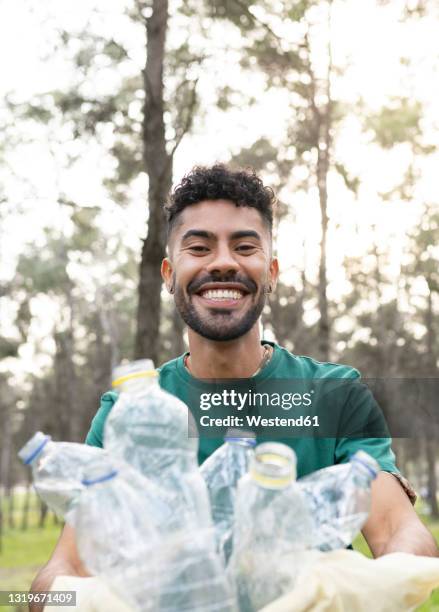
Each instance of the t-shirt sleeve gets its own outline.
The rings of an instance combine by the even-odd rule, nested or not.
[[[382,411],[369,388],[358,379],[348,390],[347,400],[344,407],[341,431],[343,435],[337,439],[335,451],[335,463],[346,463],[357,450],[364,450],[376,460],[381,470],[393,474],[405,491],[413,504],[416,499],[416,494],[412,486],[400,473],[396,465],[395,456],[391,446],[392,440]]]
[[[367,385],[358,378],[347,384],[344,390],[342,416],[339,426],[339,432],[335,452],[336,463],[346,463],[354,453],[361,449],[371,455],[377,462],[383,471],[398,473],[395,461],[395,456],[391,447],[391,439],[384,416],[381,409]]]
[[[391,446],[391,438],[342,438],[337,441],[335,452],[336,463],[344,463],[349,461],[351,456],[359,450],[365,451],[375,459],[382,470],[393,473],[400,473],[396,466],[395,456]]]
[[[113,391],[110,391],[102,395],[99,408],[91,423],[89,431],[86,437],[85,443],[92,446],[103,448],[103,435],[105,422],[107,417],[118,397],[117,393]]]

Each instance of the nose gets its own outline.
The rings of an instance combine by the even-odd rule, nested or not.
[[[207,272],[212,274],[213,272],[224,274],[238,271],[240,267],[231,250],[228,245],[222,245],[218,244],[213,254],[212,258],[208,263],[206,267]]]

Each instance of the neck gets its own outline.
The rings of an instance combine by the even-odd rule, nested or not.
[[[187,361],[188,368],[194,377],[214,379],[223,378],[249,378],[259,369],[264,352],[262,348],[258,322],[246,335],[235,340],[222,342],[212,341],[204,338],[189,329],[188,336],[190,355]]]

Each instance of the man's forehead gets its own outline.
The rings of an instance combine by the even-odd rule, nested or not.
[[[179,216],[179,222],[175,228],[176,238],[181,239],[191,230],[196,230],[205,231],[216,236],[224,234],[232,234],[243,231],[255,232],[262,237],[263,234],[269,233],[261,215],[257,209],[246,206],[237,206],[232,202],[222,200],[217,201],[205,201],[192,205],[186,207]]]

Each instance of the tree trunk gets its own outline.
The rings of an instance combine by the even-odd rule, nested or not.
[[[6,405],[1,412],[3,424],[3,429],[1,439],[0,468],[0,490],[4,493],[0,495],[0,552],[2,548],[2,539],[4,522],[5,518],[3,512],[3,499],[8,501],[10,505],[10,497],[8,497],[8,492],[10,496],[10,490],[9,486],[10,480],[10,469],[12,445],[11,416],[10,406]],[[8,520],[11,527],[11,516],[9,512]]]
[[[8,505],[8,526],[11,530],[15,528],[15,521],[14,517],[15,507],[14,501],[15,503],[14,494],[14,487],[9,482],[7,495]]]
[[[435,334],[434,324],[433,301],[432,297],[433,289],[433,283],[429,275],[426,278],[428,288],[427,303],[427,309],[425,315],[425,322],[427,333],[426,338],[427,342],[426,345],[428,374],[433,377],[436,377],[437,373],[435,350],[435,343],[436,339]]]
[[[432,518],[439,518],[439,508],[437,498],[436,456],[436,439],[435,432],[437,427],[434,421],[429,424],[429,431],[427,432],[426,447],[426,451],[428,470],[428,496]],[[429,376],[433,377],[437,377],[436,359],[434,350],[435,342],[434,317],[433,312],[432,293],[433,283],[428,275],[426,279],[428,287],[427,308],[425,315],[425,321],[427,332],[427,371]],[[431,397],[431,406],[433,404]]]
[[[119,330],[114,318],[114,312],[107,309],[106,304],[111,302],[111,293],[107,287],[98,287],[96,291],[97,309],[100,324],[102,329],[108,337],[110,354],[110,362],[111,372],[120,362],[120,341]]]
[[[0,484],[0,555],[3,551],[3,514],[2,509],[3,499],[2,488]]]
[[[29,513],[30,507],[31,485],[31,475],[29,472],[28,478],[25,497],[22,512],[21,530],[27,530],[28,526]]]
[[[78,385],[75,366],[73,359],[73,355],[75,350],[75,345],[72,326],[65,331],[54,333],[56,349],[54,364],[56,395],[59,413],[59,434],[61,438],[68,441],[77,442],[81,440],[81,424],[82,404],[78,400],[77,393]]]
[[[136,359],[147,357],[152,358],[157,363],[159,352],[159,334],[161,307],[161,293],[162,281],[160,271],[161,262],[165,254],[166,239],[165,234],[165,222],[163,206],[172,183],[172,158],[166,149],[164,114],[164,95],[163,73],[168,15],[168,0],[153,0],[153,11],[151,17],[146,20],[147,50],[146,66],[143,73],[145,96],[143,126],[143,144],[145,168],[149,178],[148,197],[149,214],[147,236],[143,243],[140,266],[135,354]]]
[[[172,350],[175,357],[182,354],[185,350],[184,335],[185,325],[183,320],[179,314],[176,308],[174,308],[173,313],[173,330],[174,328],[173,343]]]
[[[40,509],[39,524],[39,528],[43,528],[45,525],[45,523],[48,511],[48,507],[41,499],[40,501]]]
[[[315,97],[312,106],[314,114],[318,137],[317,154],[317,181],[321,218],[321,236],[318,293],[318,299],[320,315],[319,324],[318,342],[319,358],[327,362],[330,357],[330,325],[327,294],[327,241],[328,219],[327,207],[328,199],[328,174],[330,169],[332,140],[331,134],[332,120],[331,78],[332,72],[331,25],[331,10],[332,0],[328,0],[328,64],[326,78],[326,105],[322,108],[318,107]],[[315,88],[317,91],[317,82]]]
[[[329,361],[329,349],[330,343],[329,336],[330,330],[329,321],[327,291],[327,230],[328,226],[327,203],[327,176],[329,168],[329,160],[327,150],[322,150],[319,144],[317,167],[317,176],[321,217],[321,233],[320,256],[319,271],[318,294],[319,311],[320,311],[318,343],[319,358],[325,361]]]
[[[426,443],[426,454],[428,473],[428,497],[430,508],[431,516],[436,519],[439,518],[439,508],[437,498],[437,488],[436,465],[436,441],[427,436]]]

